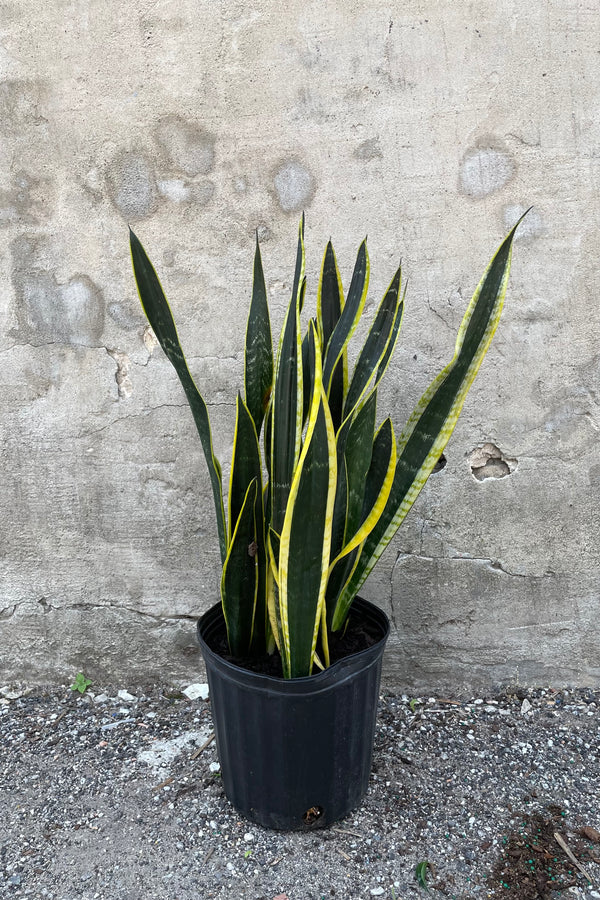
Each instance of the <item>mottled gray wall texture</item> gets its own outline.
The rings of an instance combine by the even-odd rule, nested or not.
[[[298,219],[305,209],[309,305],[314,299],[322,252],[331,235],[347,283],[359,242],[368,233],[372,270],[369,309],[372,313],[401,256],[409,290],[405,324],[379,412],[391,414],[398,430],[429,381],[452,355],[456,330],[481,273],[505,233],[525,207],[534,207],[519,233],[503,320],[446,452],[447,466],[430,480],[363,592],[389,612],[393,627],[384,669],[387,682],[410,692],[490,692],[511,684],[600,684],[599,559],[600,503],[600,19],[597,0],[527,3],[518,0],[367,0],[325,2],[249,0],[49,0],[1,0],[0,5],[0,508],[0,682],[66,682],[80,668],[100,683],[188,682],[203,676],[194,630],[195,618],[218,599],[219,556],[208,476],[193,421],[175,374],[145,325],[130,270],[127,224],[132,225],[153,257],[172,305],[191,368],[207,400],[226,486],[233,434],[235,393],[242,383],[243,341],[250,294],[254,235],[258,229],[276,330],[290,294]]]

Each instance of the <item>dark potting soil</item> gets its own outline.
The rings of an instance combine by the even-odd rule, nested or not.
[[[381,633],[377,626],[363,618],[359,613],[354,610],[349,615],[347,626],[344,630],[329,633],[329,644],[330,662],[333,663],[345,657],[371,647],[381,639]],[[233,657],[229,650],[224,620],[222,626],[208,642],[211,649],[225,660],[250,671],[275,677],[283,678],[283,671],[281,657],[277,649],[272,653],[257,657]]]
[[[600,834],[595,829],[587,827],[575,834],[568,826],[565,813],[559,807],[550,805],[546,814],[522,814],[520,828],[503,838],[502,854],[494,869],[488,886],[494,888],[493,897],[500,897],[504,900],[550,900],[570,888],[587,884],[581,871],[568,856],[564,848],[565,844],[584,868],[591,861],[597,861],[593,844],[600,839]]]

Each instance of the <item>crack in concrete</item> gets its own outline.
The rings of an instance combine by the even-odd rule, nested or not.
[[[454,333],[454,329],[452,325],[445,319],[434,305],[433,307],[428,291],[426,295],[426,300],[429,310],[442,322],[446,329]]]
[[[4,621],[9,619],[14,616],[17,608],[18,604],[14,604],[0,609],[0,620]]]
[[[61,347],[74,348],[86,350],[108,350],[104,345],[98,345],[79,343],[73,343],[66,341],[40,341],[38,344],[30,341],[18,341],[1,350],[0,353],[6,353],[21,347],[28,347],[34,349],[39,349],[47,347]]]
[[[145,411],[141,413],[132,413],[114,418],[113,420],[97,429],[75,434],[73,437],[77,439],[85,439],[93,437],[119,423],[133,419],[137,419],[144,418],[159,410],[166,409],[185,409],[189,408],[187,401],[181,404],[173,403],[165,403],[150,407]],[[236,404],[230,402],[214,403],[207,402],[206,405],[209,409],[222,406],[234,409]]]
[[[509,577],[527,579],[541,579],[555,577],[555,573],[551,571],[547,571],[541,574],[528,574],[513,572],[506,568],[500,560],[489,558],[481,558],[465,555],[443,556],[430,556],[419,553],[404,553],[400,552],[393,567],[394,570],[400,559],[417,559],[430,562],[472,562],[483,565],[492,570],[500,573]]]
[[[191,356],[187,355],[186,358],[188,362],[209,361],[216,361],[220,362],[225,360],[237,362],[240,362],[240,357],[235,355],[207,355]]]
[[[33,599],[20,601],[12,605],[0,610],[0,619],[11,618],[19,607],[34,604],[42,605],[44,613],[77,610],[87,611],[108,610],[116,610],[131,613],[142,617],[151,619],[158,624],[173,621],[182,621],[196,622],[199,616],[187,614],[172,614],[162,615],[148,612],[128,606],[124,606],[114,603],[76,603],[62,606],[53,604],[46,598],[41,598],[37,601]],[[8,609],[8,615],[4,615]]]
[[[558,633],[569,632],[573,627],[579,625],[573,620],[558,620],[556,621],[533,623],[516,626],[508,626],[507,630],[512,631],[523,630],[535,628],[543,628],[547,627],[554,628],[558,626],[561,626]]]
[[[145,418],[153,412],[165,408],[171,408],[180,409],[188,407],[186,402],[181,404],[161,404],[155,407],[151,407],[146,412],[137,414],[133,413],[123,416],[119,416],[97,429],[81,433],[75,436],[83,440],[94,436],[110,428],[116,424],[133,419]]]

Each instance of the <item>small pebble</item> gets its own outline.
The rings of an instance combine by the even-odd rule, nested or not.
[[[117,696],[122,700],[126,702],[133,702],[138,698],[123,689],[118,691]]]
[[[207,700],[209,693],[209,686],[205,683],[192,683],[182,691],[189,699],[194,700],[198,699]]]
[[[521,708],[521,715],[526,715],[531,711],[533,707],[529,700],[525,698],[522,703]]]

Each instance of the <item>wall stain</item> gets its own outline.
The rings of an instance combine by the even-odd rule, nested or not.
[[[167,177],[158,180],[157,184],[160,195],[168,200],[179,204],[184,203],[191,203],[200,206],[208,204],[213,197],[215,192],[215,184],[207,179],[203,179],[197,182],[191,182],[186,179]]]
[[[171,166],[186,175],[192,177],[200,175],[206,175],[213,169],[216,137],[198,125],[186,121],[176,116],[167,116],[159,121],[155,130],[155,135],[157,142],[165,154]]]
[[[59,283],[54,273],[45,268],[42,260],[40,240],[21,235],[11,243],[12,263],[11,276],[16,302],[17,327],[10,332],[18,341],[36,345],[55,342],[74,345],[95,346],[100,345],[104,324],[104,303],[101,291],[86,274],[76,274],[63,284]]]
[[[129,220],[143,218],[153,213],[157,207],[157,191],[153,172],[147,160],[143,155],[132,152],[126,152],[118,155],[110,165],[107,175],[107,184],[110,197],[125,218]]]
[[[144,324],[145,319],[141,311],[133,310],[128,303],[115,301],[109,304],[107,310],[109,316],[118,326],[126,330],[131,330],[138,329]]]
[[[0,119],[4,133],[8,132],[16,134],[23,138],[22,132],[25,126],[43,126],[47,125],[47,119],[40,113],[40,109],[44,108],[46,102],[47,88],[43,82],[34,80],[0,80]]]
[[[0,226],[8,226],[16,224],[27,225],[36,225],[47,211],[44,207],[44,199],[47,200],[49,193],[49,188],[48,184],[33,178],[25,172],[18,172],[13,178],[8,189],[0,191]]]
[[[378,137],[373,137],[362,142],[354,151],[354,156],[358,159],[368,161],[377,158],[383,158],[383,153],[380,146]]]
[[[287,213],[304,209],[313,199],[315,192],[315,181],[307,167],[296,159],[290,159],[280,164],[275,171],[273,178],[273,182],[277,199],[282,210]]]
[[[272,232],[270,228],[264,223],[260,223],[257,227],[256,232],[259,242],[263,243],[266,242],[272,238]]]
[[[182,203],[189,201],[191,192],[190,187],[186,180],[179,178],[163,178],[158,180],[157,185],[159,193],[165,198],[173,202]]]
[[[494,145],[491,142],[482,146],[469,149],[463,158],[460,171],[460,184],[463,192],[468,196],[478,199],[489,195],[499,190],[513,177],[515,170],[514,162],[506,150]]]
[[[191,201],[198,206],[203,206],[209,203],[213,197],[215,192],[215,186],[213,182],[205,180],[191,184]]]

